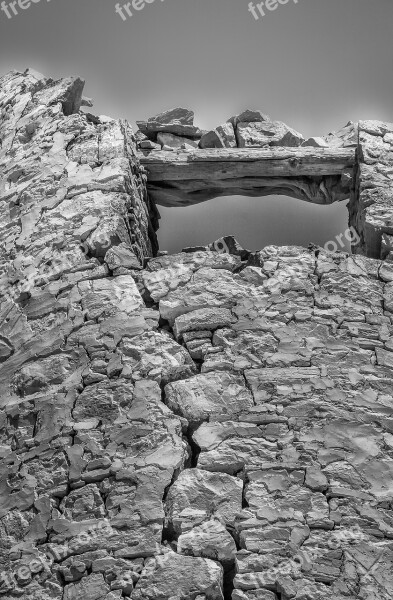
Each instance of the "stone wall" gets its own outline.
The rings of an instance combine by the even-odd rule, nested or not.
[[[350,224],[356,228],[361,238],[360,243],[353,249],[356,253],[365,254],[371,257],[392,260],[393,242],[393,123],[386,123],[378,121],[360,121],[359,128],[358,163],[357,167],[356,184],[350,203]]]
[[[1,80],[1,219],[0,374],[0,595],[6,600],[21,598],[28,600],[256,600],[390,600],[393,595],[393,266],[387,261],[325,252],[319,248],[269,247],[252,254],[227,237],[205,248],[155,258],[154,211],[146,197],[145,177],[136,158],[133,134],[126,123],[81,114],[82,82],[78,80],[51,81],[29,72],[12,73]]]
[[[47,276],[48,280],[57,279],[64,273],[82,272],[97,267],[103,271],[109,267],[102,261],[109,246],[123,248],[135,255],[132,259],[136,265],[142,265],[145,257],[151,256],[157,248],[154,232],[155,214],[149,209],[144,177],[135,154],[135,140],[131,129],[127,122],[80,113],[84,82],[79,79],[68,79],[55,82],[31,71],[22,74],[13,72],[0,80],[1,95],[0,100],[1,121],[0,140],[0,190],[2,205],[5,209],[2,219],[4,252],[2,256],[3,264],[8,263],[10,281],[5,273],[4,285],[13,285],[26,279],[34,284],[35,279]],[[20,254],[17,266],[11,264],[16,258],[15,251]],[[57,273],[52,274],[47,271],[57,269]]]

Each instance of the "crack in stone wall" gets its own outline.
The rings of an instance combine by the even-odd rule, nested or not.
[[[84,114],[81,80],[51,81],[29,71],[11,73],[0,80],[1,295],[0,300],[0,595],[7,600],[18,598],[37,600],[294,600],[390,600],[393,595],[393,271],[391,262],[309,248],[271,246],[253,254],[246,251],[230,238],[171,256],[158,256],[154,234],[156,214],[146,196],[146,178],[135,153],[135,139],[127,123]],[[369,167],[361,165],[359,182]],[[372,178],[381,167],[371,164]],[[380,134],[372,137],[380,149]]]

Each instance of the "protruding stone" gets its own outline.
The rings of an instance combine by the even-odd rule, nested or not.
[[[381,251],[381,259],[383,260],[387,260],[392,263],[393,259],[393,235],[390,235],[386,233],[385,232],[382,236]]]
[[[242,260],[246,260],[251,252],[243,248],[234,236],[229,235],[218,239],[212,243],[208,247],[209,249],[221,253],[225,253],[240,257]]]
[[[87,107],[92,108],[94,104],[94,100],[88,97],[84,96],[82,98],[81,106],[83,107]]]
[[[162,146],[162,144],[158,143],[156,143],[148,139],[140,141],[139,143],[139,147],[143,150],[161,150]]]
[[[182,108],[173,108],[175,109],[168,110],[148,119],[148,122],[155,122],[164,124],[179,123],[183,125],[193,125],[194,121],[194,112],[190,110]]]
[[[139,270],[142,269],[142,265],[136,255],[124,244],[119,245],[109,249],[105,256],[105,261],[110,269],[113,271],[120,268],[133,269]]]
[[[236,417],[244,411],[253,407],[253,400],[250,392],[245,386],[244,381],[241,377],[224,372],[214,372],[195,376],[191,381],[177,381],[167,386],[166,391],[167,404],[175,413],[184,417],[192,424],[196,425],[211,418],[223,420],[230,420]]]
[[[106,600],[106,596],[110,589],[108,585],[106,584],[102,574],[93,574],[82,579],[80,583],[70,585],[65,587],[64,594],[64,600]]]
[[[304,137],[298,132],[281,122],[276,121],[272,122],[267,121],[263,122],[239,122],[237,126],[237,134],[236,132],[239,148],[255,148],[279,146],[288,147],[298,147],[303,143]]]
[[[258,110],[247,110],[231,118],[227,121],[232,123],[235,128],[239,123],[248,122],[246,123],[258,122],[271,121],[270,117]]]
[[[232,123],[226,123],[205,134],[201,139],[199,143],[200,148],[233,148],[237,147],[235,132]]]
[[[168,520],[179,535],[183,532],[183,522],[186,529],[189,529],[190,510],[195,511],[196,524],[212,517],[218,517],[228,526],[233,526],[236,515],[241,509],[242,503],[243,482],[239,479],[223,473],[212,473],[198,469],[187,469],[181,473],[176,481],[170,489],[166,501],[166,512]]]
[[[182,148],[184,144],[186,144],[191,147],[196,148],[198,147],[198,143],[190,138],[182,137],[175,135],[171,133],[158,133],[157,138],[157,143],[161,145],[161,147],[167,146],[175,149]]]
[[[203,557],[218,561],[226,568],[230,567],[235,561],[236,549],[236,545],[234,539],[228,532],[226,528],[218,519],[203,522],[202,524],[193,528],[188,532],[183,533],[178,537],[177,551],[181,554]]]
[[[308,147],[325,148],[329,147],[329,145],[326,140],[322,137],[310,137],[300,145],[302,145],[302,147]]]
[[[191,331],[206,330],[212,331],[219,328],[227,327],[236,322],[236,318],[229,310],[221,308],[207,308],[205,309],[199,309],[180,316],[175,319],[174,332],[177,339],[181,337],[183,333]]]
[[[156,141],[158,133],[170,133],[179,136],[189,137],[193,139],[202,137],[203,133],[201,130],[193,125],[194,113],[186,109],[179,108],[170,110],[148,119],[148,121],[136,121],[140,131],[153,141]]]
[[[207,600],[223,600],[222,588],[223,584],[223,575],[222,568],[212,560],[179,555],[172,551],[147,561],[137,586],[132,595],[133,600],[151,600],[180,598],[184,600],[194,600],[198,594]]]
[[[328,479],[324,474],[319,467],[314,466],[306,468],[306,474],[305,485],[315,492],[324,492],[328,487]]]

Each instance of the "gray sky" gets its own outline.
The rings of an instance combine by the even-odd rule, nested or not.
[[[292,0],[257,21],[248,13],[248,0],[156,0],[124,21],[115,13],[115,0],[38,0],[10,20],[0,11],[0,73],[31,66],[49,76],[79,75],[87,79],[86,94],[95,98],[94,113],[129,119],[133,123],[176,105],[195,109],[197,124],[204,128],[214,127],[245,108],[258,108],[301,131],[305,136],[325,134],[344,125],[350,120],[365,118],[393,121],[393,47],[392,42],[393,0],[298,0],[297,4]],[[346,228],[346,203],[329,207],[316,207],[291,199],[270,198],[246,199],[234,197],[214,200],[189,209],[162,209],[161,244],[163,249],[176,250],[182,246],[208,242],[225,233],[234,233],[245,246],[258,249],[269,243],[322,243],[333,238]]]

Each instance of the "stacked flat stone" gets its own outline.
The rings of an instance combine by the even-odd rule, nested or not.
[[[194,148],[206,149],[211,148],[255,148],[281,146],[292,147],[301,146],[304,140],[303,136],[280,121],[273,121],[261,112],[248,110],[230,119],[225,123],[210,131],[203,131],[194,126],[194,112],[186,109],[177,108],[151,118],[147,121],[138,121],[138,140],[139,148],[146,151],[161,150],[190,150]]]
[[[146,121],[137,121],[138,129],[137,136],[139,149],[148,152],[156,150],[191,150],[195,148],[205,149],[214,148],[244,148],[305,147],[328,148],[348,148],[357,146],[358,128],[356,123],[350,122],[342,129],[323,137],[312,137],[305,140],[303,135],[280,121],[275,121],[259,110],[247,110],[231,118],[225,123],[209,131],[204,131],[194,126],[194,111],[182,108],[176,108],[150,118]]]

